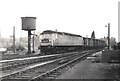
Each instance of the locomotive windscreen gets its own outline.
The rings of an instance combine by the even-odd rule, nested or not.
[[[49,39],[44,39],[40,41],[43,43],[49,43]]]

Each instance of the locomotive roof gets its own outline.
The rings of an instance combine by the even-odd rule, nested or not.
[[[55,33],[63,35],[68,35],[72,36],[83,37],[81,35],[71,34],[72,33],[61,32],[49,30],[46,30],[42,32],[41,35],[44,34],[50,34]]]

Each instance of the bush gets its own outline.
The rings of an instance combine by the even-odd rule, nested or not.
[[[20,45],[19,45],[20,46],[15,46],[16,51],[22,51],[26,49],[22,46]],[[7,48],[7,51],[12,51],[13,50],[13,46],[11,46]]]

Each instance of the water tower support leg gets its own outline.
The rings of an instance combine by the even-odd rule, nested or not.
[[[28,30],[28,54],[32,53],[31,52],[31,30]]]

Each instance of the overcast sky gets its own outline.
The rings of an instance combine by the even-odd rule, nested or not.
[[[95,31],[95,34],[96,38],[102,38],[107,36],[107,28],[104,26],[107,25],[109,22],[111,26],[111,37],[115,37],[118,42],[118,1],[120,0],[0,0],[0,29],[1,37],[10,37],[11,34],[12,36],[13,26],[17,27],[16,28],[16,36],[17,38],[22,37],[27,37],[27,32],[22,30],[21,29],[21,17],[27,17],[25,16],[33,17],[37,17],[36,22],[36,32],[41,32],[45,30],[56,30],[56,29],[61,32],[66,32],[70,33],[77,34],[84,36],[88,35],[88,37],[90,37],[93,30]]]

